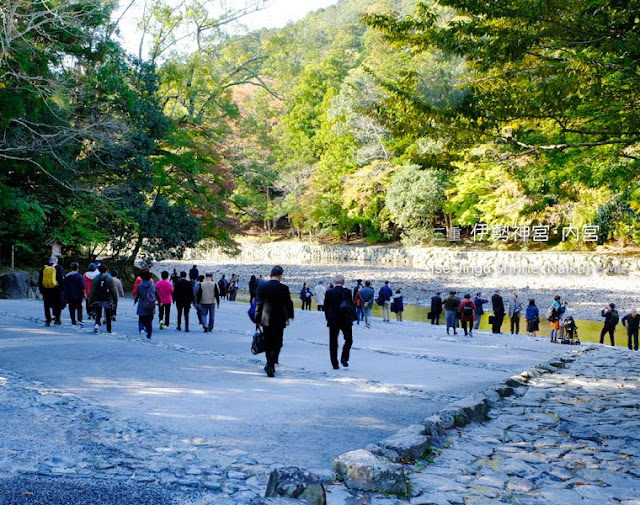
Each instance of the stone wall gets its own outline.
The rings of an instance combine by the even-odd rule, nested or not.
[[[420,269],[438,274],[472,274],[476,276],[515,275],[623,275],[640,276],[640,256],[594,252],[532,252],[510,251],[465,251],[443,248],[323,245],[293,242],[275,242],[265,244],[243,243],[241,252],[234,256],[223,255],[218,249],[204,245],[192,250],[188,250],[185,259],[189,261],[204,261],[218,263],[327,265],[334,264],[366,265]]]

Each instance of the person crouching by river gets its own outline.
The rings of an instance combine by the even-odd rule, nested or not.
[[[535,299],[529,299],[528,305],[525,312],[525,318],[527,322],[527,335],[536,337],[539,330],[539,324],[540,320],[539,315],[539,310],[535,303]]]

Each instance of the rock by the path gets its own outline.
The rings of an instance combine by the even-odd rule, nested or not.
[[[326,492],[321,478],[317,475],[309,471],[296,467],[286,467],[272,470],[264,497],[284,497],[305,500],[313,505],[326,505]]]
[[[390,493],[403,496],[407,493],[407,489],[402,465],[396,464],[375,455],[365,450],[357,450],[341,454],[334,462],[334,469],[344,480],[345,485],[352,489],[382,493]]]
[[[0,299],[10,299],[35,298],[35,294],[31,286],[31,275],[27,272],[18,271],[20,272],[11,272],[3,274],[0,274]]]
[[[280,497],[261,497],[253,499],[248,505],[312,505],[311,503],[305,500],[278,496]]]
[[[401,458],[405,460],[414,460],[424,457],[428,450],[431,444],[431,438],[425,434],[425,427],[422,425],[412,425],[397,432],[393,435],[383,440],[380,444],[384,449],[394,451]]]

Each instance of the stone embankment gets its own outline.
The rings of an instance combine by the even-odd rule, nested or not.
[[[512,275],[576,275],[580,276],[603,275],[627,275],[640,276],[640,257],[615,253],[583,252],[536,252],[514,251],[464,251],[446,248],[365,246],[324,245],[294,242],[275,242],[266,244],[252,243],[241,243],[241,252],[232,256],[226,255],[218,249],[203,244],[199,248],[188,250],[185,257],[186,261],[201,261],[217,263],[265,264],[336,265],[351,265],[412,268],[443,275],[467,274],[477,276]]]

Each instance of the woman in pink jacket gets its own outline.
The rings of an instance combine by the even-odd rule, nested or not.
[[[173,299],[172,295],[174,289],[173,285],[169,280],[169,272],[164,270],[161,274],[161,280],[156,283],[156,289],[159,300],[159,316],[160,324],[159,326],[161,330],[165,327],[169,327],[170,321],[170,310]]]

